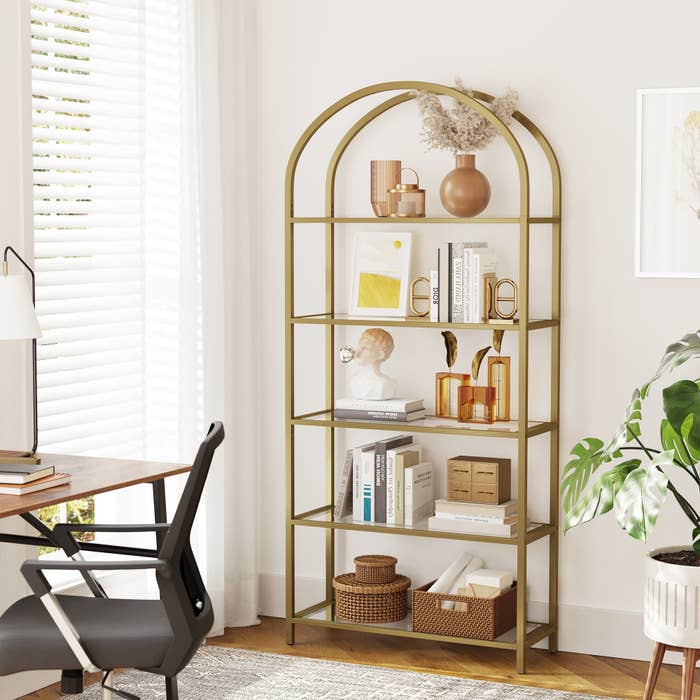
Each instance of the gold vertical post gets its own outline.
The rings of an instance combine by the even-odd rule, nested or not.
[[[516,670],[520,675],[526,672],[527,636],[527,562],[528,474],[528,425],[529,407],[528,403],[529,335],[527,324],[529,317],[529,178],[527,166],[524,162],[520,170],[520,204],[519,259],[520,313],[518,365],[519,369],[518,413],[518,499],[517,570],[516,655]]]
[[[335,233],[333,221],[325,225],[325,313],[333,315],[335,308],[334,302],[335,294],[335,277],[334,273],[335,261]],[[325,385],[326,389],[325,404],[331,411],[334,407],[335,393],[335,325],[327,325],[325,335],[325,356],[326,370]],[[327,427],[326,432],[326,503],[333,504],[335,493],[335,427]],[[325,572],[327,601],[333,601],[333,591],[332,582],[335,570],[335,529],[328,529],[326,533]],[[326,183],[326,214],[329,218],[334,216],[334,198],[335,168],[331,177],[330,168]],[[329,615],[333,612],[329,609]]]
[[[285,635],[287,644],[294,644],[295,638],[294,623],[289,620],[294,617],[295,607],[295,529],[292,521],[295,508],[295,452],[293,419],[295,402],[294,397],[294,326],[292,319],[294,311],[294,226],[292,219],[294,212],[294,172],[297,161],[291,162],[287,170],[285,194],[285,322],[285,388],[286,392],[285,415],[285,459],[286,521],[285,525],[286,537],[286,574],[285,581],[286,593],[285,598],[286,618]]]

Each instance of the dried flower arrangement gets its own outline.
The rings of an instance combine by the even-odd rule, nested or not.
[[[424,91],[414,91],[415,97],[423,119],[422,139],[431,149],[451,151],[455,155],[484,149],[497,136],[497,131],[487,119],[466,105],[455,101],[451,109],[444,107],[436,94]],[[518,93],[509,87],[502,96],[495,98],[489,108],[506,123],[510,122],[517,108]],[[455,78],[456,88],[465,95],[472,96],[472,89],[466,88],[461,78]]]

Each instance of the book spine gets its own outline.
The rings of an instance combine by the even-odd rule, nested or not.
[[[393,524],[395,520],[395,452],[391,450],[386,453],[386,523]]]
[[[349,449],[346,453],[345,461],[343,466],[337,498],[334,510],[334,518],[338,520],[350,514],[352,503],[352,473],[353,451]]]
[[[390,422],[407,422],[421,418],[425,415],[425,410],[423,409],[409,413],[392,411],[368,411],[345,409],[334,409],[334,417],[337,419],[355,419],[382,420]]]
[[[451,321],[459,322],[463,319],[464,299],[463,295],[464,287],[463,244],[458,242],[450,244],[451,248]]]
[[[363,516],[362,520],[365,522],[372,522],[373,514],[374,486],[374,452],[363,453]]]
[[[412,525],[413,504],[414,488],[413,479],[414,471],[412,468],[404,469],[405,488],[404,489],[404,524],[408,526]]]
[[[430,287],[431,291],[430,308],[430,322],[439,322],[439,275],[438,270],[430,270]]]
[[[465,515],[440,511],[438,507],[436,507],[435,516],[440,518],[456,520],[468,522],[479,523],[494,525],[509,525],[515,522],[515,518],[504,518],[481,516]]]
[[[375,462],[374,485],[375,489],[374,498],[374,522],[381,523],[386,523],[387,501],[386,478],[386,466],[387,446],[386,442],[380,442],[376,444],[375,453]]]
[[[363,521],[363,504],[362,481],[362,470],[361,449],[353,449],[353,521]]]
[[[481,253],[475,252],[473,255],[472,278],[472,312],[471,314],[473,323],[478,323],[481,316],[481,298],[480,281],[481,277],[480,266]]]
[[[466,323],[471,322],[470,313],[472,302],[472,263],[473,251],[467,247],[463,247],[463,256],[464,276],[463,280],[464,296],[464,303],[463,312],[461,317],[461,321]]]
[[[449,244],[445,243],[441,243],[439,247],[438,256],[439,284],[439,322],[449,322],[449,280],[450,276],[449,271]]]
[[[335,410],[345,410],[403,412],[409,413],[423,408],[423,400],[419,399],[403,400],[405,399],[374,400],[352,399],[341,399],[336,401]]]

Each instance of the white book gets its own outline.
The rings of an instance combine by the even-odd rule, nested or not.
[[[336,399],[334,409],[385,412],[410,413],[424,409],[424,403],[423,399],[406,398],[396,398],[385,400],[374,400],[358,399],[350,397]]]
[[[510,524],[517,522],[517,514],[512,516],[507,517],[468,515],[458,514],[449,512],[445,512],[440,509],[436,501],[435,512],[435,516],[440,518],[465,521],[469,522],[491,524],[495,525]]]
[[[361,520],[364,522],[374,522],[375,480],[375,449],[373,445],[372,449],[363,450],[361,455],[362,489],[362,515]]]
[[[414,526],[432,514],[434,503],[433,465],[427,461],[405,469],[405,494],[404,525],[409,526]]]
[[[477,323],[481,321],[481,275],[480,266],[481,254],[474,251],[471,274],[472,289],[471,298],[471,323]]]
[[[462,322],[470,322],[470,315],[472,288],[472,266],[473,250],[469,247],[463,247],[463,265],[464,269],[463,284],[463,293],[464,303],[462,309],[462,315],[459,320]]]
[[[439,276],[437,270],[430,270],[430,292],[431,296],[430,301],[430,322],[439,322]]]
[[[404,524],[405,472],[405,468],[421,463],[422,453],[422,448],[414,443],[403,447],[387,450],[386,459],[387,513],[387,524]]]
[[[496,537],[515,537],[517,533],[518,523],[498,525],[473,522],[435,516],[428,518],[428,525],[429,529],[478,535],[488,535]]]
[[[362,453],[366,450],[372,450],[372,458],[374,454],[374,442],[353,448],[353,520],[363,522],[363,514],[362,467]]]

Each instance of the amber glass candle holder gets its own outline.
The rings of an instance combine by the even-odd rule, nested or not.
[[[488,357],[488,385],[496,390],[495,420],[500,421],[510,421],[510,370],[511,358],[506,356]]]
[[[399,183],[387,191],[388,216],[394,218],[415,218],[425,217],[425,190],[419,188],[419,182],[417,173],[412,168],[403,168],[401,170],[411,170],[416,177],[416,183]]]
[[[458,419],[459,415],[459,392],[460,388],[470,385],[471,379],[470,374],[463,374],[447,372],[436,373],[435,397],[435,413],[438,417]]]
[[[490,424],[495,422],[496,389],[494,387],[482,386],[461,386],[458,390],[459,409],[458,420],[465,423],[483,423]]]

